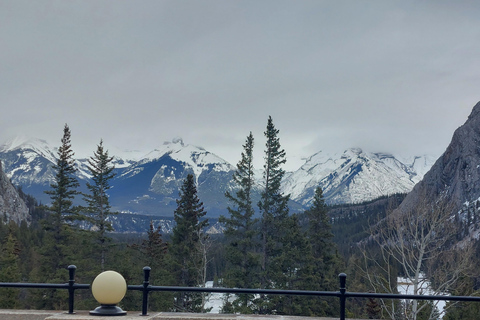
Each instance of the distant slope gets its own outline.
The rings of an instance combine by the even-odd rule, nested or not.
[[[420,156],[401,160],[390,154],[365,152],[359,148],[347,149],[344,153],[330,155],[319,152],[308,158],[303,166],[285,179],[283,186],[284,193],[290,193],[292,199],[306,206],[310,206],[315,190],[318,186],[322,187],[326,202],[330,204],[351,203],[357,203],[374,199],[386,195],[409,192],[413,187],[423,176],[433,163],[433,158],[428,156]]]

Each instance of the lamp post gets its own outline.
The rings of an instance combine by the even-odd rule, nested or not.
[[[126,315],[126,312],[116,305],[122,300],[126,293],[127,289],[127,285],[125,280],[122,275],[114,271],[106,271],[99,274],[94,280],[91,287],[93,296],[101,305],[94,310],[90,311],[90,315],[107,316],[122,316]]]

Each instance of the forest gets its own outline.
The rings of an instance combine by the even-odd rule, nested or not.
[[[329,207],[325,202],[321,187],[316,188],[312,206],[303,212],[290,212],[288,205],[289,197],[280,191],[286,154],[280,144],[278,132],[269,116],[265,133],[265,159],[261,197],[257,204],[252,198],[254,183],[253,160],[254,138],[251,132],[247,137],[233,177],[236,188],[225,195],[230,204],[226,213],[218,219],[224,227],[223,235],[209,235],[204,232],[209,224],[205,209],[197,194],[194,175],[187,175],[180,190],[174,215],[175,225],[172,234],[164,234],[152,222],[144,234],[115,233],[108,218],[118,213],[112,211],[108,196],[109,182],[114,176],[111,156],[101,140],[88,164],[92,178],[86,193],[79,193],[69,127],[65,125],[57,157],[55,180],[46,192],[51,198],[51,204],[42,205],[18,188],[30,211],[32,222],[18,225],[5,219],[0,225],[0,282],[65,283],[68,278],[67,265],[76,265],[76,283],[90,283],[103,270],[115,270],[123,275],[128,284],[142,284],[144,266],[151,266],[151,285],[202,287],[209,280],[222,287],[325,291],[338,291],[338,273],[348,273],[348,291],[397,293],[397,277],[402,276],[419,283],[428,277],[430,286],[439,293],[470,295],[477,291],[480,279],[472,266],[478,264],[479,248],[476,242],[458,249],[452,245],[459,226],[446,219],[449,207],[418,208],[408,216],[406,222],[390,213],[403,201],[404,194],[386,196],[367,203]],[[337,299],[296,296],[264,296],[242,294],[225,298],[222,313],[318,316],[338,316]],[[432,303],[350,299],[347,306],[349,317],[379,319],[473,319],[479,308],[476,304],[453,304],[443,313]],[[22,289],[0,288],[0,308],[67,310],[67,292],[53,289]],[[159,293],[151,294],[149,309],[155,311],[208,312],[205,293]],[[76,309],[91,310],[97,305],[90,292],[79,291],[76,298]],[[140,293],[128,291],[120,306],[126,310],[141,310]],[[73,205],[77,197],[83,198],[84,206]],[[408,235],[406,226],[415,224],[414,231]],[[412,256],[412,260],[400,259],[406,253]],[[452,280],[448,287],[442,286],[447,278]],[[422,246],[426,249],[419,255],[418,248]],[[394,238],[394,244],[384,246]],[[460,259],[466,263],[451,263]],[[256,219],[255,210],[261,214]],[[431,235],[423,238],[417,234]]]

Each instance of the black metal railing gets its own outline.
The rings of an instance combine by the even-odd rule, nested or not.
[[[365,298],[386,299],[409,300],[423,300],[480,302],[480,297],[474,296],[460,296],[426,295],[395,294],[381,293],[371,293],[349,292],[346,289],[346,279],[347,275],[344,273],[339,274],[339,291],[318,291],[296,290],[253,289],[212,288],[200,287],[150,286],[150,267],[143,267],[144,281],[142,285],[128,285],[127,290],[141,291],[143,293],[142,298],[142,316],[148,315],[148,301],[149,293],[154,291],[173,292],[191,292],[214,293],[251,294],[280,295],[291,295],[310,296],[337,297],[339,300],[340,320],[346,320],[346,302],[347,298]],[[35,288],[64,289],[68,290],[69,294],[68,304],[69,306],[68,314],[74,314],[74,296],[75,290],[84,289],[90,289],[90,284],[75,284],[75,277],[76,266],[68,265],[69,275],[69,279],[68,283],[62,284],[36,283],[12,283],[0,282],[0,287],[23,288]]]

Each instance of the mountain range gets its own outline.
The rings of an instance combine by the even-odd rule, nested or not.
[[[204,203],[208,217],[217,217],[221,214],[225,214],[228,203],[224,195],[226,190],[233,190],[232,175],[236,167],[220,157],[200,147],[186,144],[179,137],[137,159],[131,159],[115,156],[114,161],[116,177],[111,181],[110,198],[113,209],[125,213],[162,216],[173,216],[180,187],[188,174],[194,174],[197,184],[199,198]],[[385,153],[370,153],[358,148],[352,148],[338,154],[327,154],[319,152],[306,159],[305,163],[297,170],[286,174],[282,185],[283,194],[291,194],[291,211],[298,211],[310,206],[316,186],[322,186],[327,204],[353,203],[371,200],[384,195],[409,192],[428,170],[434,162],[434,158],[429,156],[420,156],[404,158]],[[15,139],[0,145],[0,157],[5,173],[15,186],[20,186],[25,193],[30,194],[43,203],[49,203],[51,199],[43,192],[49,189],[54,175],[52,166],[55,162],[57,149],[41,139]],[[78,178],[82,186],[80,191],[86,191],[85,184],[90,178],[86,159],[77,159]],[[258,176],[254,198],[258,198],[262,183],[262,178]]]

